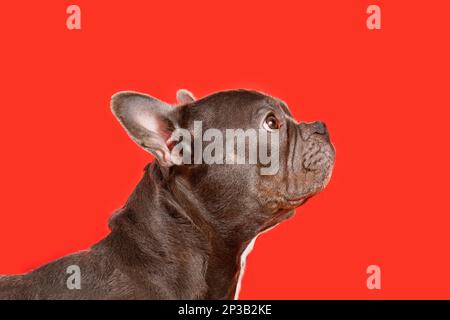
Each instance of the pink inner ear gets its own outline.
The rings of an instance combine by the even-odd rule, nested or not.
[[[172,133],[173,128],[172,128],[170,122],[169,124],[169,120],[163,119],[159,119],[157,122],[158,127],[158,131],[157,132],[162,138],[166,143],[166,145],[170,144],[169,140],[170,140]]]
[[[170,140],[170,136],[169,139],[166,140],[166,144],[169,150],[172,151],[172,150],[177,143],[177,141]]]
[[[142,113],[138,113],[135,117],[135,121],[141,126],[146,129],[158,135],[162,140],[166,142],[170,138],[171,134],[171,129],[170,131],[168,120],[166,120],[157,115],[151,114]]]

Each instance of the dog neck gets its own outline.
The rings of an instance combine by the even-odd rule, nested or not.
[[[171,272],[160,273],[156,282],[165,283],[164,287],[180,298],[232,299],[237,297],[236,293],[242,276],[241,270],[244,266],[242,257],[252,240],[261,231],[258,226],[242,226],[242,230],[237,226],[229,227],[221,221],[216,221],[204,207],[202,201],[196,198],[192,189],[181,179],[172,179],[166,168],[161,168],[154,162],[146,167],[144,176],[122,209],[110,219],[111,234],[108,238],[122,238],[118,242],[128,241],[133,249],[122,252],[123,260],[129,259],[130,254],[139,255],[137,268],[151,265],[163,268],[170,266]],[[151,273],[157,270],[146,270]],[[110,250],[116,250],[113,245]]]

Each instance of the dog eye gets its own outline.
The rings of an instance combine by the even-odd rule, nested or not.
[[[268,131],[272,131],[276,130],[280,128],[280,125],[278,119],[273,114],[269,114],[265,119],[263,125],[264,129]]]

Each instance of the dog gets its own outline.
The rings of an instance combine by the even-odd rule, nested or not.
[[[145,167],[143,176],[124,206],[111,217],[109,224],[111,233],[88,250],[69,255],[44,265],[26,274],[0,277],[0,299],[232,299],[238,297],[246,255],[252,247],[257,236],[292,216],[296,208],[324,189],[330,179],[335,159],[335,151],[324,123],[318,121],[310,123],[298,122],[293,118],[286,104],[279,99],[257,91],[241,89],[217,92],[197,100],[187,89],[177,91],[177,105],[171,105],[146,94],[128,91],[116,93],[111,100],[111,110],[133,141],[156,158]],[[172,152],[176,145],[172,137],[176,130],[181,129],[192,133],[196,122],[200,122],[205,129],[215,128],[217,134],[229,129],[254,129],[278,137],[278,144],[269,148],[269,152],[278,152],[279,169],[271,174],[260,174],[268,163],[219,163],[180,162],[181,157],[192,160],[192,150],[187,149],[177,155]],[[220,153],[216,150],[218,158],[230,156],[229,152]]]

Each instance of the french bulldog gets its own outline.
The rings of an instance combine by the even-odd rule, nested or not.
[[[69,255],[44,265],[26,274],[0,277],[0,299],[232,299],[238,297],[246,256],[258,235],[270,229],[293,215],[294,210],[323,189],[330,180],[335,158],[335,152],[324,123],[320,122],[305,123],[296,121],[283,101],[260,92],[242,89],[218,92],[197,100],[188,90],[177,91],[177,105],[171,105],[146,94],[128,91],[115,94],[111,100],[112,112],[131,139],[141,147],[155,156],[155,160],[146,166],[142,178],[123,207],[112,216],[109,222],[110,232],[108,236],[87,250]],[[172,138],[175,131],[182,130],[195,135],[194,123],[201,123],[203,130],[214,129],[217,135],[229,129],[256,130],[276,138],[276,145],[270,145],[267,151],[278,156],[271,160],[278,161],[277,169],[270,174],[260,174],[268,163],[204,163],[193,160],[192,148],[196,142],[183,143],[187,147],[177,154],[172,151],[183,141]],[[228,150],[214,150],[216,158],[234,159],[236,155]],[[199,146],[206,147],[208,141],[202,141]]]

